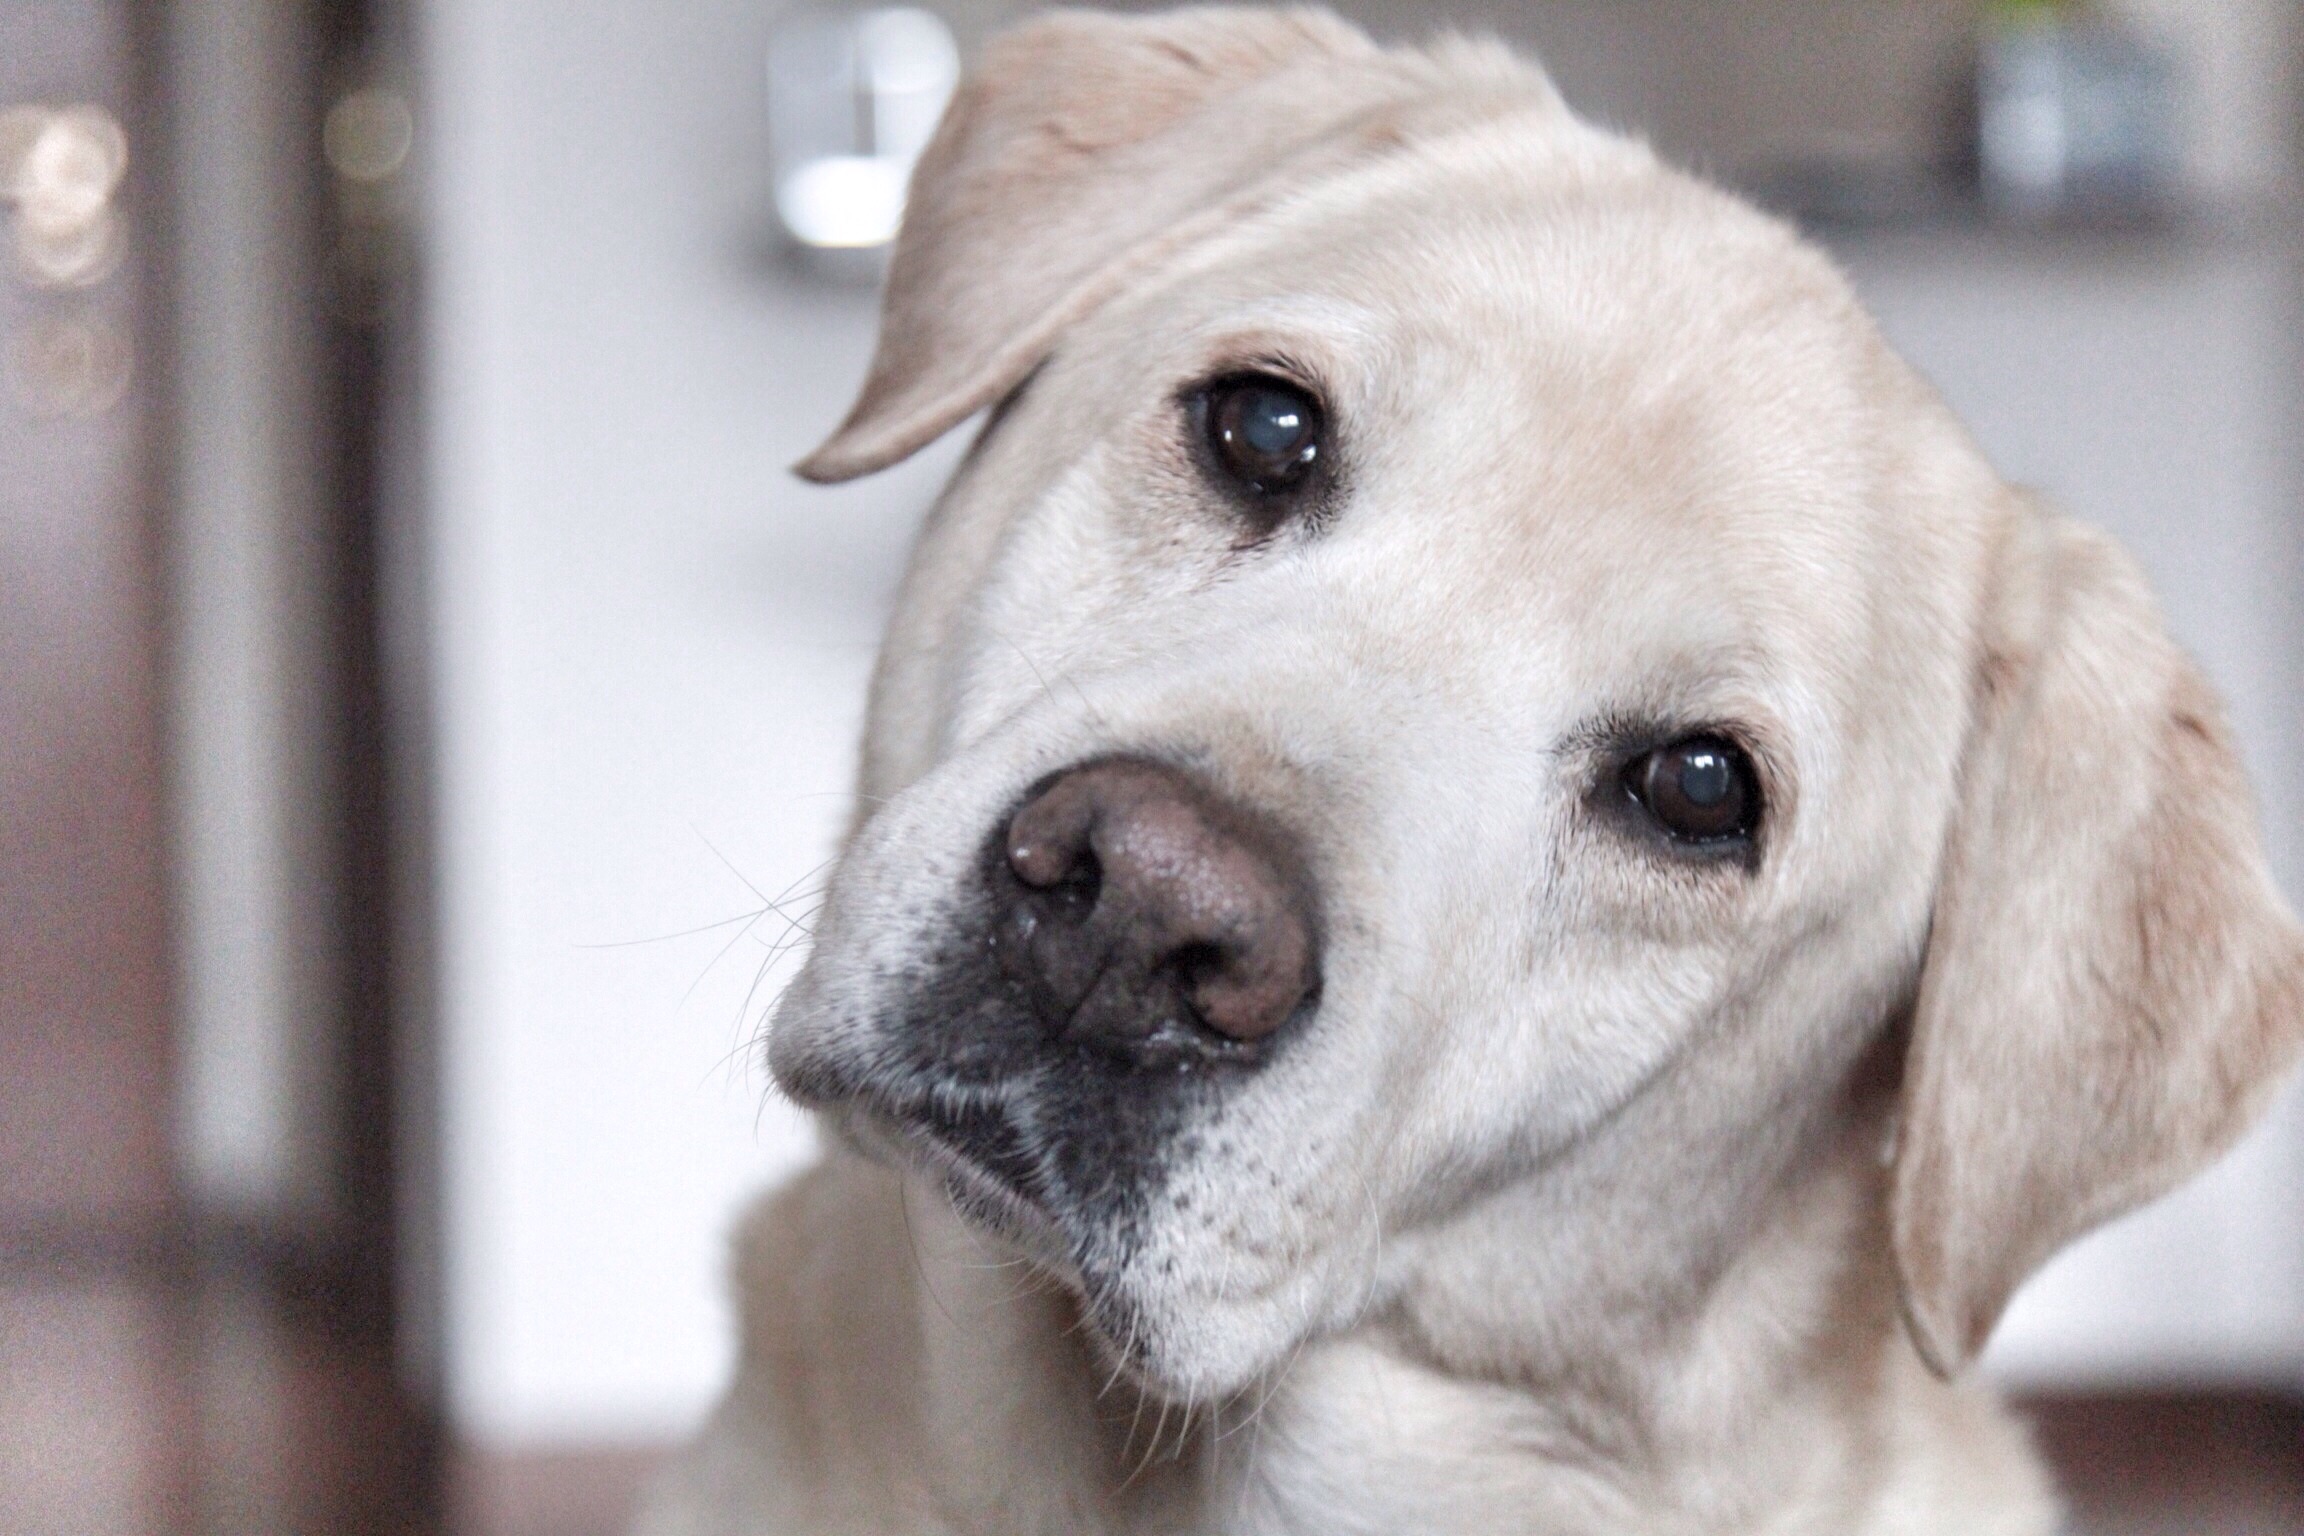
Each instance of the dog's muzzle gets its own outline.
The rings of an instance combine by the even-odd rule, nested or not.
[[[816,1023],[770,1046],[778,1080],[801,1101],[836,1111],[869,1144],[910,1151],[934,1166],[966,1209],[1001,1227],[1053,1225],[1074,1255],[1121,1250],[1188,1133],[1220,1113],[1226,1092],[1302,1030],[1319,999],[1319,924],[1312,884],[1283,831],[1176,767],[1141,758],[1102,758],[1043,779],[997,820],[944,924],[870,1005],[841,1024]]]

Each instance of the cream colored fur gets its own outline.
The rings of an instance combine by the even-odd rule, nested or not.
[[[1079,1307],[1082,1256],[1018,1249],[963,1226],[939,1185],[843,1113],[826,1162],[753,1212],[738,1243],[743,1357],[726,1403],[642,1517],[649,1536],[880,1532],[1508,1532],[2039,1533],[2054,1501],[2020,1431],[1966,1369],[2014,1287],[2064,1240],[2170,1186],[2230,1144],[2295,1054],[2304,1020],[2304,943],[2270,887],[2219,713],[2117,548],[2004,488],[1931,392],[1888,352],[1831,264],[1783,227],[1570,116],[1539,72],[1485,46],[1387,52],[1317,12],[1185,11],[1141,20],[1057,14],[1000,40],[955,104],[918,174],[872,374],[853,416],[803,471],[837,479],[886,464],[1003,401],[921,536],[875,680],[857,822],[770,1047],[779,1074],[872,1045],[998,818],[1043,773],[1113,750],[1167,755],[1289,827],[1311,852],[1326,934],[1318,1014],[1173,1162],[1140,1259],[1099,1277],[1141,1321],[1130,1368]],[[1593,724],[1625,716],[1740,724],[1771,794],[1753,867],[1675,867],[1590,814]],[[1248,543],[1192,459],[1177,399],[1196,379],[1278,359],[1321,385],[1342,475],[1331,518]]]

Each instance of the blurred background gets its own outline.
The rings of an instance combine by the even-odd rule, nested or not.
[[[898,216],[904,167],[968,51],[1021,5],[959,0],[924,11],[799,11],[770,0],[0,0],[0,1533],[400,1531],[587,1535],[617,1529],[635,1487],[709,1406],[732,1358],[722,1245],[739,1202],[810,1155],[808,1129],[768,1097],[751,1049],[842,819],[868,663],[907,538],[966,433],[867,483],[811,490],[784,472],[842,414],[872,341],[877,246]],[[1944,389],[2002,469],[2120,534],[2152,570],[2177,631],[2224,688],[2259,787],[2277,874],[2304,897],[2304,284],[2297,206],[2304,29],[2292,0],[2109,0],[2098,6],[1910,0],[1354,0],[1342,9],[1385,36],[1491,30],[1540,53],[1573,103],[1778,206],[1832,246],[1904,352]],[[2034,1412],[2086,1532],[2304,1532],[2304,1103],[2292,1090],[2273,1120],[2209,1178],[2078,1246],[2021,1295],[1987,1360]]]

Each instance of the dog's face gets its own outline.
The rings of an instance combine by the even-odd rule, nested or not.
[[[807,967],[778,1010],[770,1045],[778,1081],[868,1145],[937,1173],[963,1210],[1075,1284],[1096,1335],[1156,1389],[1202,1397],[1240,1389],[1301,1341],[1419,1283],[1420,1241],[1506,1189],[1560,1187],[1559,1241],[1590,1246],[1659,1225],[1704,1248],[1843,1108],[1854,1063],[1914,1000],[1978,730],[1980,656],[1997,630],[2026,517],[1880,343],[1829,266],[1777,226],[1565,117],[1537,79],[1479,60],[1401,62],[1315,26],[1310,42],[1258,37],[1239,117],[1292,68],[1379,74],[1388,133],[1119,280],[972,387],[1013,388],[929,531],[877,688],[869,811],[842,857]],[[1150,23],[1047,22],[1006,68],[1044,70],[1047,38],[1117,58],[1153,28],[1305,27],[1301,19],[1197,17]],[[996,62],[921,174],[963,181],[1006,89]],[[1964,1248],[1989,1277],[1944,1287],[1952,1356],[2026,1261]],[[1418,104],[1455,74],[1492,97],[1485,111],[1421,124]],[[936,255],[933,202],[900,255],[890,319]],[[1589,1195],[1635,1161],[1625,1187],[1678,1189],[1667,1206],[1625,1210]],[[902,412],[868,397],[848,437]]]

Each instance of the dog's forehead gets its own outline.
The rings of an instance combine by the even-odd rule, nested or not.
[[[1383,365],[1424,364],[1426,385],[1450,362],[1494,387],[1548,383],[1571,371],[1649,388],[1680,381],[1690,363],[1816,377],[1821,352],[1859,351],[1874,338],[1849,289],[1830,261],[1778,220],[1657,162],[1642,149],[1584,127],[1536,129],[1510,119],[1329,175],[1182,256],[1142,291],[1129,323],[1201,331],[1232,325],[1304,326]],[[1555,141],[1564,130],[1605,153],[1561,154]]]

